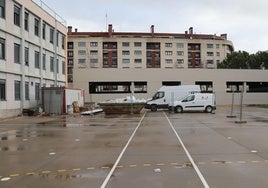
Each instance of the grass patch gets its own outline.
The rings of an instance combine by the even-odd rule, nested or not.
[[[268,104],[252,104],[247,106],[251,107],[255,107],[264,108],[268,108]]]

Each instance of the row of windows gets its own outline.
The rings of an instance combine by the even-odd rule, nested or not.
[[[56,40],[54,36],[55,29],[51,27],[50,26],[49,35],[49,39],[50,43],[54,44],[55,41],[58,47],[59,45],[59,35],[61,35],[61,43],[62,49],[64,49],[65,41],[65,35],[61,34],[58,30],[56,34]],[[14,25],[15,25],[19,27],[21,26],[21,7],[17,5],[14,5]],[[41,22],[39,18],[34,18],[34,22],[33,29],[35,35],[39,37],[41,32],[40,27],[41,29]],[[6,10],[5,0],[0,0],[0,17],[5,19],[5,12],[6,14],[5,8]],[[27,31],[29,31],[29,21],[30,17],[29,16],[29,12],[25,11],[24,14],[24,29]],[[45,41],[46,37],[46,28],[48,24],[44,23],[43,22],[42,29],[42,37]]]
[[[4,79],[0,79],[0,101],[5,101],[6,99],[6,94],[7,90],[5,89],[7,88],[6,84],[6,80]],[[17,100],[21,100],[21,81],[16,81],[18,80],[14,81],[14,99]],[[40,100],[40,83],[35,83],[35,100]],[[30,94],[29,96],[30,87],[29,82],[25,82],[25,100],[30,100]]]
[[[21,49],[21,45],[16,43],[14,43],[14,63],[20,64],[21,62],[21,55],[20,53]],[[34,51],[34,67],[38,69],[40,69],[41,67],[40,56],[40,52],[38,51]],[[5,39],[0,38],[0,59],[5,59]],[[29,60],[30,55],[29,48],[25,47],[24,52],[24,62],[26,66],[29,66]],[[45,70],[46,70],[46,54],[43,54],[42,56],[42,69]],[[53,72],[54,72],[54,57],[51,56],[50,59],[50,71]],[[63,60],[62,65],[62,74],[65,74],[65,63]],[[57,58],[56,63],[57,74],[58,72],[59,74],[59,61]]]
[[[78,50],[78,55],[86,55],[86,50]],[[96,50],[90,50],[90,55],[98,55],[98,51]],[[142,55],[142,51],[140,50],[134,50],[134,55]],[[173,55],[173,51],[165,51],[165,55],[167,56],[171,56]],[[122,55],[130,55],[130,51],[128,50],[123,50],[122,53]],[[184,51],[177,51],[177,56],[184,56]],[[207,56],[214,56],[214,52],[207,52]],[[73,57],[73,52],[71,51],[68,52],[68,57]],[[195,56],[196,58],[200,58],[200,53],[195,53]],[[192,53],[190,51],[188,54],[189,59],[190,58],[192,57]],[[216,52],[216,56],[220,56],[220,52]],[[151,52],[147,52],[147,57],[150,56]],[[114,53],[116,53],[115,51]]]
[[[131,63],[131,59],[127,58],[123,58],[122,61],[122,63]],[[181,64],[185,63],[184,62],[184,59],[175,59],[176,63]],[[92,58],[94,59],[90,59],[90,63],[93,64],[100,62],[98,61],[100,60],[96,59]],[[165,59],[165,63],[170,64],[174,62],[174,59]],[[84,64],[86,63],[86,59],[78,59],[78,63],[80,64]],[[142,59],[134,59],[133,62],[136,63],[142,63]],[[214,64],[214,60],[206,60],[206,63],[209,64]],[[70,61],[68,65],[73,65],[73,61]],[[216,63],[220,63],[220,60],[216,60]],[[188,60],[189,63],[191,63],[191,60]]]
[[[194,45],[194,49],[192,45],[188,45],[188,49],[191,50],[200,50],[200,44],[195,44],[197,45],[192,44]],[[90,47],[98,47],[98,42],[90,42]],[[134,47],[140,47],[142,46],[142,42],[134,42]],[[86,47],[86,42],[78,42],[78,46],[81,47]],[[130,42],[122,42],[122,46],[125,47],[130,47]],[[179,48],[184,48],[184,43],[176,43],[176,47]],[[165,43],[165,47],[169,48],[173,47],[173,43]],[[206,44],[206,46],[208,49],[212,49],[214,48],[214,44]],[[68,43],[68,49],[73,49],[73,42],[69,42],[71,43]],[[158,45],[154,45],[155,50],[160,48],[160,42]],[[146,49],[151,49],[152,47],[149,42]],[[220,48],[220,44],[215,44],[216,49],[218,49]],[[108,48],[108,45],[106,44],[104,44],[104,48]],[[114,47],[116,48],[115,45]]]
[[[116,93],[131,93],[131,82],[89,82],[89,93],[107,93],[111,94]],[[259,92],[268,92],[268,82],[246,82],[246,92],[250,93]],[[201,91],[202,92],[213,92],[213,82],[211,81],[196,81],[195,83],[196,85],[200,85]],[[143,81],[139,81],[141,82],[134,82],[134,93],[147,93],[147,82]],[[232,87],[234,88],[236,92],[238,92],[242,91],[243,86],[244,82],[231,82],[227,81],[226,84],[226,93],[230,92],[230,88]],[[174,86],[181,85],[181,81],[164,81],[163,80],[162,85],[169,86]]]

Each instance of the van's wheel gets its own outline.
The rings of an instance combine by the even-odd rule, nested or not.
[[[212,113],[213,109],[212,106],[207,106],[205,110],[207,113]]]
[[[180,106],[176,106],[174,110],[175,110],[176,113],[182,113],[183,111],[182,107]]]
[[[156,112],[157,110],[157,105],[151,105],[151,110],[152,112]]]

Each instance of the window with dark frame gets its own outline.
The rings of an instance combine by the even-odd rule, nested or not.
[[[14,81],[14,89],[15,93],[14,91],[14,96],[15,100],[21,100],[21,82],[19,81]]]
[[[0,59],[5,59],[5,39],[1,38],[0,39]]]
[[[42,30],[42,37],[45,41],[46,37],[46,25],[47,24],[43,23]]]
[[[25,12],[24,19],[24,28],[27,32],[29,29],[29,13],[27,12]]]
[[[54,44],[54,29],[52,28],[50,28],[50,43]]]
[[[14,44],[14,62],[20,64],[20,45],[15,43]]]
[[[1,18],[5,18],[5,0],[0,0],[0,16]]]
[[[54,57],[51,56],[50,59],[50,72],[54,72]]]
[[[29,95],[29,82],[25,82],[25,100],[30,100]]]
[[[25,65],[28,66],[29,66],[29,48],[25,47],[25,52],[23,53],[25,53],[24,57]]]
[[[43,59],[42,57],[43,63],[42,61],[43,69],[44,70],[46,70],[46,54],[43,54]]]
[[[21,8],[18,6],[14,5],[14,24],[18,26],[20,26],[20,13],[21,9],[20,11]]]
[[[206,93],[212,93],[213,91],[213,82],[211,81],[197,81],[196,80],[195,85],[200,85],[201,92]]]
[[[40,83],[35,83],[35,100],[39,100],[40,98]]]
[[[6,80],[2,79],[0,79],[0,101],[5,101],[6,99]]]
[[[34,24],[34,32],[36,36],[39,36],[39,28],[40,20],[36,18],[35,17]]]
[[[227,93],[236,92],[234,93],[241,92],[244,88],[244,82],[240,81],[230,81],[226,82],[226,91]]]
[[[35,68],[39,69],[40,67],[40,52],[36,51],[35,52]]]

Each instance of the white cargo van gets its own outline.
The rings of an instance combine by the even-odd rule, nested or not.
[[[151,109],[151,111],[157,111],[158,108],[167,108],[172,105],[175,100],[178,100],[192,93],[195,93],[200,92],[200,86],[198,85],[182,85],[180,86],[162,86],[158,91],[151,99],[147,100],[147,102],[145,106],[146,109]]]
[[[212,93],[195,93],[187,96],[180,100],[174,101],[174,102],[173,106],[169,106],[169,110],[173,108],[175,112],[180,113],[178,112],[189,111],[204,111],[212,114],[213,110],[216,110],[216,104],[215,95]]]

